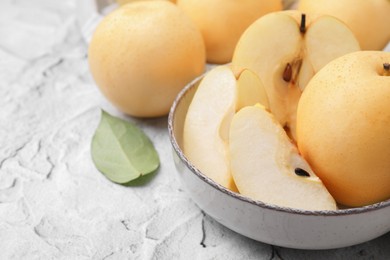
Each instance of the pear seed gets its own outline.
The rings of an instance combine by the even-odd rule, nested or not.
[[[310,174],[306,171],[300,168],[296,168],[295,170],[295,174],[302,177],[310,177]]]
[[[292,78],[292,65],[291,67],[290,63],[287,63],[286,67],[283,73],[283,80],[287,82],[290,82]]]

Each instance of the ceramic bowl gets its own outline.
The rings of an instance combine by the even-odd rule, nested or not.
[[[233,192],[221,186],[206,176],[200,171],[186,158],[182,148],[182,140],[184,120],[190,103],[202,76],[185,87],[177,97],[170,111],[168,124],[170,140],[173,148],[173,155],[178,174],[187,191],[195,202],[203,211],[228,228],[255,240],[279,246],[300,249],[329,249],[350,246],[367,241],[382,235],[390,231],[390,200],[368,206],[334,211],[316,211],[300,210],[276,206],[259,201],[255,201],[249,198]]]

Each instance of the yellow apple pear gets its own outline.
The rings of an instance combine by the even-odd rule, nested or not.
[[[362,51],[349,54],[332,61],[316,74],[307,86],[299,102],[297,114],[297,141],[300,152],[323,182],[336,201],[347,206],[362,206],[390,199],[390,53],[377,51]]]
[[[207,176],[221,185],[231,190],[236,191],[235,185],[230,172],[230,164],[228,156],[228,146],[229,132],[231,120],[236,111],[243,107],[261,102],[268,107],[268,101],[261,81],[256,74],[248,70],[244,70],[239,72],[235,72],[228,66],[217,66],[206,74],[202,80],[198,88],[188,109],[184,124],[183,135],[183,149],[184,153],[191,163]]]
[[[334,16],[346,23],[357,37],[363,50],[382,50],[390,40],[390,31],[389,27],[390,21],[390,0],[300,0],[299,2],[298,9],[303,12],[318,14],[325,14]]]
[[[298,11],[282,11],[265,15],[253,23],[242,35],[235,49],[232,64],[238,68],[248,68],[258,74],[264,84],[270,104],[270,109],[282,126],[286,128],[293,139],[295,138],[296,107],[302,92],[313,75],[329,62],[334,59],[348,53],[360,50],[358,41],[346,25],[334,17],[328,16],[314,16],[306,15]]]
[[[141,117],[155,117],[167,114],[174,99],[180,90],[189,82],[204,72],[205,66],[205,49],[202,37],[199,31],[184,12],[168,1],[139,1],[118,8],[103,19],[94,32],[89,48],[88,55],[90,70],[95,81],[104,95],[118,108],[129,115]]]
[[[220,64],[230,62],[232,57],[233,52],[237,42],[241,35],[248,26],[261,16],[270,12],[282,10],[282,0],[241,0],[237,1],[215,0],[177,0],[178,7],[182,8],[195,23],[201,31],[205,42],[208,62]]]

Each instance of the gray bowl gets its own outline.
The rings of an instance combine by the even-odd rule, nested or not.
[[[218,184],[206,176],[200,171],[186,158],[182,148],[182,140],[184,120],[190,103],[202,78],[199,77],[185,87],[177,97],[170,111],[168,122],[169,135],[173,150],[173,157],[180,180],[196,204],[209,215],[225,226],[243,235],[262,242],[285,247],[300,249],[329,249],[349,246],[357,244],[373,239],[390,231],[390,200],[363,207],[330,211],[312,211],[287,208],[256,201],[229,190]]]

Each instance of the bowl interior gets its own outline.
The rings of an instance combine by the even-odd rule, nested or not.
[[[287,208],[256,201],[242,195],[233,192],[221,186],[203,174],[193,165],[188,165],[192,163],[185,157],[183,150],[183,132],[185,119],[189,106],[200,83],[204,75],[202,75],[194,80],[183,89],[176,98],[173,104],[169,115],[168,124],[171,142],[175,151],[184,163],[191,167],[193,174],[202,175],[201,178],[216,188],[225,193],[238,199],[263,207],[275,209],[279,211],[284,211],[292,213],[307,215],[344,215],[360,213],[373,210],[377,210],[386,207],[390,207],[390,199],[385,201],[366,206],[353,208],[341,208],[335,211],[315,211]]]

